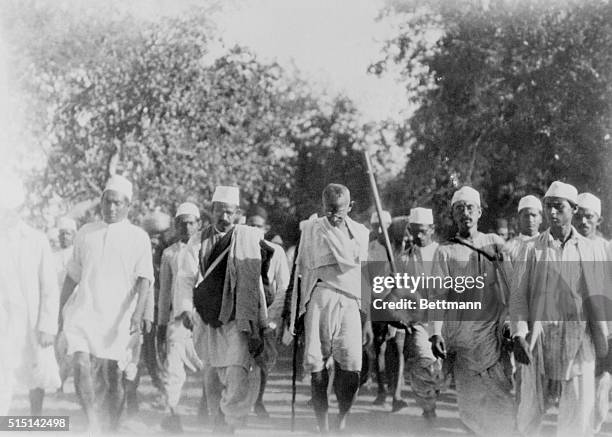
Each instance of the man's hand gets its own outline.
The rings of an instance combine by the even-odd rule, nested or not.
[[[148,333],[151,331],[152,323],[151,321],[143,319],[135,314],[131,317],[130,326],[130,334],[139,333],[143,334],[144,333]]]
[[[54,344],[55,336],[53,335],[39,330],[38,332],[37,330],[37,337],[39,345],[44,348],[48,347]]]
[[[371,321],[370,322],[369,320],[364,323],[362,335],[362,345],[366,347],[367,347],[371,344],[372,344],[374,337]]]
[[[433,354],[436,358],[445,359],[447,358],[447,352],[446,352],[444,339],[439,335],[433,335],[429,340],[431,343],[431,349]]]
[[[176,318],[181,320],[185,328],[190,329],[188,330],[193,330],[194,325],[192,313],[189,311],[185,311]]]
[[[513,339],[513,352],[515,360],[520,363],[526,365],[530,365],[532,358],[531,352],[528,344],[525,338],[517,335]]]
[[[603,358],[598,358],[596,361],[596,376],[598,376],[605,372],[612,374],[612,338],[607,339],[608,347],[608,351],[607,355]]]

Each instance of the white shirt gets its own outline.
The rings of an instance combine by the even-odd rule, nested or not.
[[[70,298],[64,310],[64,329],[70,350],[88,352],[99,358],[118,360],[123,359],[129,342],[130,320],[136,305],[137,295],[132,291],[138,277],[146,278],[152,283],[154,279],[151,248],[149,237],[142,229],[125,220],[111,225],[101,221],[85,225],[78,232],[75,238],[73,257],[68,267],[68,273],[79,286]]]

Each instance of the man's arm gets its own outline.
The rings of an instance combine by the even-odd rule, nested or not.
[[[68,273],[65,278],[60,297],[59,312],[59,316],[58,331],[61,331],[63,328],[63,310],[65,305],[74,291],[78,283],[74,280],[72,278]]]
[[[447,355],[445,342],[442,336],[442,331],[444,316],[444,310],[430,310],[426,317],[430,320],[429,327],[431,337],[430,338],[432,352],[436,358],[446,359]],[[443,249],[438,248],[434,254],[432,270],[432,277],[439,278],[443,278],[450,275],[450,271],[445,254]],[[433,287],[428,289],[428,296],[430,300],[441,299],[446,301],[449,291],[444,288],[442,284],[441,288]]]
[[[514,264],[514,268],[511,293],[510,291],[509,312],[513,336],[520,336],[524,338],[529,332],[528,324],[529,316],[528,291],[529,287],[529,281],[531,276],[534,272],[531,271],[531,266],[534,255],[533,248],[526,249],[525,254],[519,262]]]
[[[148,300],[153,298],[152,293],[151,283],[149,279],[142,277],[138,277],[134,289],[135,293],[137,293],[137,300],[136,307],[131,319],[130,329],[130,333],[141,332],[146,332],[145,325],[145,312],[148,302]]]
[[[137,278],[132,291],[137,294],[137,299],[136,308],[132,316],[130,328],[130,333],[139,332],[150,332],[154,309],[154,291],[152,286],[154,279],[154,272],[150,238],[145,232],[139,229],[140,234],[138,244],[141,246],[137,256],[133,275]]]
[[[157,323],[161,326],[169,325],[170,311],[171,302],[173,277],[170,262],[171,262],[171,258],[165,250],[162,257],[159,276],[160,286],[159,292],[158,313]]]
[[[284,296],[290,281],[290,275],[287,258],[281,247],[276,247],[270,264],[270,268],[273,269],[273,280],[271,286],[274,286],[274,299],[268,311],[268,319],[278,327],[281,323],[282,315],[285,302],[284,301]]]
[[[38,274],[39,288],[39,302],[37,327],[40,345],[44,347],[51,345],[53,342],[53,338],[57,332],[58,328],[59,303],[60,295],[57,282],[57,275],[50,246],[46,238],[41,237],[41,256]]]
[[[510,294],[509,313],[510,317],[513,342],[513,351],[516,361],[525,365],[529,365],[532,360],[531,350],[525,337],[529,332],[528,324],[529,316],[528,292],[531,275],[536,273],[531,270],[532,261],[535,259],[535,253],[532,246],[527,251],[524,259],[515,264],[514,278],[512,282],[513,288]]]
[[[67,273],[65,277],[60,297],[59,312],[59,323],[58,332],[63,331],[63,310],[65,306],[81,279],[82,267],[82,257],[81,255],[84,250],[82,247],[83,243],[82,233],[83,229],[76,234],[74,241],[72,256],[67,266]]]
[[[441,246],[436,251],[433,258],[432,273],[432,277],[437,278],[444,278],[448,276],[451,276],[446,257],[443,247]],[[427,317],[430,323],[430,335],[441,335],[444,317],[444,310],[429,310]],[[427,291],[429,301],[438,299],[443,300],[447,300],[449,291],[442,286],[440,287],[429,287]]]
[[[178,318],[182,319],[185,326],[189,329],[193,328],[192,312],[193,308],[193,290],[198,280],[199,274],[199,264],[198,260],[199,254],[199,245],[200,233],[196,233],[190,240],[185,250],[181,251],[178,262],[178,269],[174,293],[176,293],[176,297],[174,301],[177,305],[174,311]]]

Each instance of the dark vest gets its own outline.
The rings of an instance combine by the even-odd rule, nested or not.
[[[222,325],[219,316],[223,300],[223,295],[229,252],[228,251],[207,277],[194,288],[193,299],[194,306],[204,323],[216,328]],[[199,260],[200,271],[203,278],[210,265],[230,246],[233,230],[229,230],[213,247],[209,256],[204,263],[202,249],[200,249]],[[262,265],[261,274],[266,300],[266,305],[270,306],[275,296],[270,289],[267,273],[274,250],[263,241],[260,244],[262,260]],[[206,230],[202,230],[202,242],[212,234]]]
[[[193,299],[194,306],[204,323],[218,328],[222,324],[219,320],[219,316],[222,303],[225,278],[227,266],[229,251],[228,251],[207,277],[194,288]],[[231,241],[232,231],[230,231],[214,245],[210,254],[205,263],[203,262],[202,249],[199,254],[199,263],[201,275],[204,277],[205,273],[209,267],[223,252],[230,245]],[[203,241],[206,237],[206,233],[202,231]]]

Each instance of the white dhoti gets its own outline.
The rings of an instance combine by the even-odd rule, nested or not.
[[[560,382],[561,386],[561,393],[559,401],[559,412],[557,422],[557,436],[592,436],[595,404],[595,361],[587,361],[581,363],[582,373]],[[523,435],[530,436],[538,433],[548,406],[548,401],[546,392],[547,386],[547,381],[538,371],[538,356],[534,354],[534,359],[529,366],[520,365],[519,369],[521,377],[520,390],[520,400],[518,408],[517,421],[518,430]]]
[[[260,384],[260,368],[254,364],[248,369],[241,366],[215,367],[208,367],[204,369],[206,395],[210,413],[214,417],[221,413],[228,424],[234,426],[243,426],[250,411],[256,400]]]
[[[218,328],[213,328],[203,323],[197,315],[194,329],[194,343],[198,354],[204,362],[204,382],[209,411],[212,416],[217,418],[221,413],[228,424],[234,426],[242,426],[255,402],[260,384],[260,369],[256,364],[249,352],[247,334],[239,331],[234,320]]]
[[[360,371],[362,364],[362,343],[360,314],[357,300],[343,293],[319,284],[312,293],[306,309],[305,322],[305,352],[304,367],[307,372],[317,372],[322,371],[329,356],[339,364],[341,369],[348,371]]]
[[[454,373],[456,383],[457,399],[460,418],[477,436],[504,436],[515,435],[514,403],[510,394],[512,387],[512,382],[506,373],[503,362],[499,361],[484,372],[477,373],[461,366],[455,366]]]

